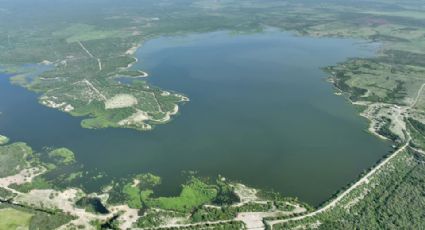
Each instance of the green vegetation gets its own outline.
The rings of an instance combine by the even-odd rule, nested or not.
[[[421,149],[425,149],[425,124],[422,123],[412,118],[409,118],[407,123],[407,127],[412,138],[411,142],[411,146],[417,148]]]
[[[140,174],[135,176],[134,179],[135,179],[137,183],[139,188],[146,189],[151,189],[160,184],[161,182],[161,178],[158,176],[154,175],[150,173],[146,173],[148,174]]]
[[[30,221],[33,215],[30,213],[25,212],[14,209],[8,208],[3,208],[5,209],[0,209],[0,229],[29,229],[29,227]]]
[[[136,78],[139,77],[143,77],[147,74],[145,72],[138,70],[122,70],[121,72],[120,70],[120,75],[123,76]]]
[[[399,140],[399,136],[398,136],[391,131],[390,128],[391,124],[391,120],[387,118],[383,118],[383,125],[379,128],[378,133],[383,136],[388,138],[394,142],[397,142],[395,141]]]
[[[226,212],[222,212],[220,216],[216,214],[220,212],[220,209],[214,208],[207,210],[205,210],[209,208],[202,208],[210,214],[209,218],[197,219],[199,214],[198,210],[191,216],[193,216],[190,221],[194,225],[191,227],[179,227],[178,229],[236,229],[246,229],[242,222],[231,221],[236,215],[236,213],[229,214]],[[167,223],[171,219],[177,220],[177,223],[184,224],[189,224],[188,220],[186,220],[186,214],[172,211],[154,210],[150,210],[138,219],[136,226],[139,228],[151,228],[163,225]],[[230,222],[218,224],[204,224],[201,222],[210,221],[216,221],[218,220],[225,220]],[[178,228],[169,228],[172,229],[176,229]]]
[[[159,185],[161,181],[160,177],[156,176],[152,174],[148,173],[149,174],[140,174],[135,177],[133,182],[125,184],[122,190],[123,194],[125,194],[125,199],[129,207],[139,209],[143,207],[143,203],[150,195],[154,191],[150,190],[157,185]]]
[[[268,200],[273,201],[273,205],[279,210],[284,211],[292,211],[294,208],[294,206],[289,204],[297,204],[301,207],[303,207],[308,211],[313,211],[314,209],[312,206],[299,200],[295,197],[288,197],[284,196],[281,194],[273,191],[261,190],[260,190],[257,195],[261,198],[265,200]]]
[[[66,148],[58,148],[60,149],[56,149],[48,153],[49,157],[53,158],[58,164],[66,164],[64,165],[70,164],[75,162],[75,158],[74,153],[70,150]]]
[[[139,209],[142,208],[142,194],[139,188],[137,187],[133,187],[132,184],[128,183],[130,184],[126,184],[123,189],[123,192],[126,196],[126,201],[129,207],[131,208],[135,208]]]
[[[342,90],[351,94],[350,98],[354,101],[362,100],[364,101],[394,103],[395,104],[408,104],[407,98],[415,98],[420,86],[416,83],[423,81],[423,75],[425,72],[425,68],[414,66],[402,66],[393,64],[394,60],[388,60],[384,58],[379,58],[375,59],[354,59],[336,66],[327,68],[335,79],[335,85]]]
[[[144,174],[136,176],[138,183],[128,183],[124,185],[122,191],[125,196],[125,199],[128,205],[133,208],[158,208],[166,210],[172,210],[180,212],[188,212],[203,204],[210,203],[217,195],[217,191],[215,186],[207,184],[199,179],[194,177],[190,178],[186,184],[182,185],[182,190],[179,196],[175,197],[160,197],[156,198],[150,197],[154,194],[152,188],[160,183],[160,178],[150,174]]]
[[[14,143],[4,146],[0,146],[0,177],[4,177],[16,174],[22,170],[28,167],[27,161],[29,157],[31,157],[33,153],[30,147],[24,143]]]
[[[4,200],[2,201],[13,199],[16,195],[16,194],[5,188],[1,187],[0,188],[0,200]]]
[[[53,187],[52,185],[41,176],[37,176],[30,182],[25,183],[17,185],[18,184],[11,184],[9,187],[16,190],[20,192],[26,193],[34,189],[48,189]]]
[[[240,201],[239,197],[235,194],[234,189],[228,182],[226,182],[224,178],[219,177],[216,182],[217,188],[217,195],[212,202],[213,202],[213,204],[221,206],[234,204],[235,203],[240,202]]]
[[[202,207],[194,211],[191,217],[191,221],[196,223],[199,222],[211,221],[228,220],[235,218],[238,213],[243,212],[263,212],[272,211],[272,202],[268,202],[264,204],[256,203],[247,203],[243,205],[239,206],[233,206],[211,207]]]
[[[40,204],[40,208],[36,209],[27,206],[26,202],[19,204],[19,197],[25,197],[27,193],[34,189],[51,189],[53,186],[51,182],[45,178],[45,173],[34,177],[30,182],[24,182],[29,178],[34,174],[40,172],[45,163],[40,160],[41,153],[33,153],[32,149],[24,143],[11,143],[11,144],[0,146],[0,178],[17,175],[17,183],[9,182],[8,188],[0,187],[0,198],[2,202],[0,205],[0,229],[55,229],[75,218],[63,213],[56,207],[51,209],[45,209],[43,203]],[[61,162],[70,155],[62,153],[66,152],[62,150],[50,155],[55,159],[60,158]],[[52,164],[52,167],[45,167],[51,172],[62,168]],[[16,175],[24,169],[30,169],[24,174]],[[40,199],[51,199],[54,197],[40,197]],[[24,181],[19,180],[20,175],[25,177]],[[18,202],[19,205],[13,205],[12,203]],[[17,195],[18,191],[23,194]]]
[[[56,229],[59,227],[69,222],[75,218],[71,216],[60,212],[52,213],[35,212],[35,216],[31,219],[30,228],[28,229],[33,230],[41,229],[52,230]]]
[[[201,229],[210,225],[205,222],[212,222],[223,221],[224,230],[230,227],[240,226],[239,223],[231,221],[241,212],[274,212],[278,210],[285,211],[293,211],[295,208],[294,204],[305,206],[299,203],[294,199],[281,197],[276,193],[267,193],[269,197],[275,197],[275,200],[264,199],[262,202],[250,202],[238,205],[233,205],[240,200],[234,192],[233,186],[220,177],[217,179],[216,183],[208,184],[193,176],[191,176],[188,181],[183,187],[180,196],[176,197],[167,197],[151,198],[153,194],[153,190],[144,190],[142,191],[129,183],[124,186],[127,195],[127,202],[132,205],[137,204],[136,207],[141,209],[143,214],[138,220],[137,227],[148,228],[163,225],[171,221],[181,224],[190,224],[193,229]],[[216,200],[225,201],[232,201],[218,206],[213,204]],[[204,195],[209,193],[211,196]],[[216,224],[210,226],[216,227]],[[222,191],[221,195],[218,191]],[[220,225],[217,225],[218,230]],[[205,192],[206,190],[211,192]],[[237,198],[237,201],[233,198]]]
[[[205,230],[209,229],[220,230],[237,230],[246,229],[245,224],[240,221],[227,221],[229,222],[219,223],[210,224],[208,223],[201,224],[194,226],[189,226],[187,227],[183,226],[166,228],[166,229],[173,230]]]
[[[0,206],[0,229],[23,229],[36,230],[40,229],[53,230],[72,220],[73,218],[72,216],[59,212],[50,213],[19,206],[8,204],[3,202]]]
[[[274,203],[277,209],[282,211],[286,211],[289,212],[294,210],[296,208],[292,205],[290,205],[286,202],[282,201],[277,201]]]
[[[41,175],[34,177],[31,182],[21,183],[20,185],[12,183],[9,187],[25,193],[33,189],[45,189],[52,188],[54,184],[60,187],[66,187],[69,182],[82,175],[81,171],[74,172],[80,168],[76,167],[67,168],[64,166],[70,166],[70,164],[75,163],[74,153],[65,148],[53,149],[46,154],[48,158],[41,160],[39,159],[44,155],[39,153],[33,153],[33,149],[24,143],[18,143],[20,142],[1,146],[0,147],[0,158],[1,162],[0,167],[0,177],[12,176],[20,173],[23,169],[36,168],[40,171],[42,166],[48,171]],[[36,173],[37,170],[33,172]]]
[[[211,202],[217,195],[217,191],[214,186],[207,185],[207,184],[196,178],[191,178],[188,183],[182,186],[182,190],[179,196],[175,197],[170,197],[150,198],[146,199],[146,194],[143,194],[142,198],[148,207],[156,207],[167,210],[173,210],[182,212],[186,212],[198,207],[203,204]]]
[[[172,218],[180,218],[184,219],[185,218],[185,214],[172,211],[154,210],[149,210],[141,217],[137,220],[136,226],[140,228],[150,228],[158,226],[165,224],[168,219]]]

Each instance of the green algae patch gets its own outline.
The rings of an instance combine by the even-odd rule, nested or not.
[[[183,212],[191,211],[193,209],[207,203],[211,202],[217,195],[217,191],[215,187],[207,184],[196,178],[192,178],[187,184],[183,185],[182,190],[179,196],[175,197],[163,197],[151,199],[146,201],[148,207],[155,207],[167,210],[171,210]]]
[[[152,174],[148,173],[146,174],[140,174],[135,176],[133,182],[125,184],[122,191],[125,195],[127,204],[132,208],[143,208],[143,202],[148,199],[153,192],[152,189],[161,183],[161,178]]]
[[[160,177],[150,174],[140,174],[135,177],[133,181],[126,184],[122,187],[122,193],[124,196],[126,203],[132,208],[156,208],[181,212],[189,212],[198,207],[204,204],[211,203],[218,196],[217,186],[205,183],[200,179],[193,177],[189,178],[187,182],[182,185],[182,189],[179,196],[171,197],[154,197],[154,187],[160,184]]]
[[[58,148],[60,149],[56,149],[48,153],[49,157],[53,158],[57,163],[66,165],[70,164],[75,163],[75,154],[70,150],[66,148]]]

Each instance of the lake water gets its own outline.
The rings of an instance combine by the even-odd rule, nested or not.
[[[314,206],[324,201],[337,190],[353,180],[365,169],[371,166],[390,150],[390,144],[366,133],[367,123],[343,97],[335,96],[331,84],[325,81],[326,75],[320,68],[343,61],[350,57],[364,57],[374,55],[375,45],[347,39],[297,37],[287,33],[269,31],[258,34],[234,35],[224,32],[219,32],[172,37],[162,37],[147,42],[137,52],[139,62],[133,67],[143,69],[149,73],[148,81],[157,86],[185,94],[192,100],[179,108],[181,113],[168,124],[157,126],[153,131],[145,132],[123,129],[88,130],[80,127],[80,119],[39,105],[35,94],[17,86],[10,85],[5,75],[0,78],[0,132],[16,141],[25,141],[38,150],[45,146],[68,147],[76,153],[77,160],[90,170],[104,172],[108,175],[94,183],[86,183],[87,189],[92,190],[114,178],[125,177],[135,173],[150,172],[163,177],[163,184],[158,192],[162,194],[176,194],[183,179],[181,172],[185,170],[196,170],[200,175],[213,177],[219,174],[254,187],[272,189],[288,196],[296,196]]]

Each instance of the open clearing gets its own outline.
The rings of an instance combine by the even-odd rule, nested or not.
[[[0,209],[0,229],[6,230],[11,229],[21,230],[25,230],[29,229],[30,220],[33,215],[32,214],[21,211],[14,209],[8,208],[4,208],[6,209]]]
[[[115,96],[109,99],[105,102],[105,108],[107,109],[111,109],[124,108],[131,107],[137,104],[138,103],[137,98],[136,99],[133,95],[127,94],[118,94],[120,95],[115,95]]]

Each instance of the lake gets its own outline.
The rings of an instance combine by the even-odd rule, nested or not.
[[[189,97],[191,101],[180,106],[180,112],[170,123],[157,126],[153,131],[143,132],[125,129],[88,130],[80,127],[80,119],[43,106],[37,103],[37,95],[20,87],[9,84],[6,75],[0,77],[0,132],[15,141],[24,141],[38,150],[45,146],[66,147],[74,151],[78,162],[82,163],[88,171],[105,172],[106,176],[96,181],[87,180],[84,184],[88,190],[93,190],[115,178],[126,177],[135,173],[150,172],[162,177],[164,183],[159,187],[158,194],[165,195],[177,194],[183,180],[182,171],[195,170],[202,176],[215,177],[219,175],[257,188],[272,189],[288,196],[295,196],[313,205],[317,205],[327,199],[336,191],[357,178],[362,171],[370,167],[391,150],[390,143],[381,140],[366,132],[368,122],[359,116],[355,108],[342,97],[334,95],[334,90],[321,68],[341,62],[350,57],[366,57],[374,55],[377,45],[349,39],[301,37],[286,33],[271,30],[263,33],[253,34],[233,34],[226,32],[218,32],[180,36],[160,37],[146,42],[137,52],[138,62],[133,68],[149,72],[148,82],[164,89],[179,92]]]

